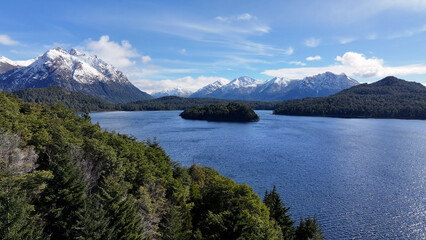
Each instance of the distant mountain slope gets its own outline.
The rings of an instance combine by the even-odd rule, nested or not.
[[[186,97],[190,96],[192,93],[191,91],[180,88],[176,88],[174,89],[161,91],[152,93],[151,96],[155,97],[153,98],[158,98],[166,96],[171,96]]]
[[[211,93],[224,86],[230,82],[228,80],[220,79],[198,90],[189,96],[192,98],[208,97]]]
[[[134,86],[121,71],[99,59],[98,57],[85,54],[72,49],[68,52],[61,48],[56,48],[48,51],[26,67],[15,68],[0,75],[0,88],[4,90],[11,91],[28,88],[39,88],[51,86],[60,86],[69,90],[84,93],[98,97],[111,102],[121,103],[153,98],[148,94],[141,91]]]
[[[301,80],[292,80],[285,78],[277,77],[265,82],[259,81],[249,77],[239,77],[227,84],[220,83],[216,82],[205,87],[194,93],[189,97],[198,97],[205,98],[207,97],[225,99],[244,100],[276,101],[309,97],[313,97],[328,96],[336,93],[342,90],[360,84],[355,80],[348,77],[344,74],[337,75],[329,72],[316,75],[311,77],[307,77]]]
[[[292,100],[284,102],[283,105],[275,110],[273,114],[288,115],[311,116],[347,117],[393,118],[412,119],[426,119],[426,87],[419,83],[409,82],[393,77],[388,77],[371,84],[362,84],[342,91],[332,96],[319,98],[310,98],[298,100]]]
[[[18,68],[25,67],[31,64],[35,59],[24,61],[13,61],[3,56],[1,56],[0,59],[0,74],[4,73],[11,70]]]
[[[16,91],[12,93],[16,95],[20,98],[27,102],[46,103],[50,104],[51,103],[61,102],[70,108],[76,110],[80,112],[88,111],[92,111],[119,110],[119,106],[106,101],[96,97],[77,92],[73,92],[65,89],[58,86],[52,86],[45,88],[29,88]]]

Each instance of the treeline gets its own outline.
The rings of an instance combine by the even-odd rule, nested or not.
[[[274,110],[274,114],[286,115],[309,116],[317,116],[353,118],[389,118],[412,119],[426,119],[426,87],[418,83],[409,82],[393,77],[389,77],[371,84],[362,84],[342,91],[334,95],[328,97],[303,99],[286,101],[281,106]]]
[[[218,104],[237,103],[244,104],[254,109],[261,110],[273,110],[280,102],[246,101],[234,100],[228,100],[208,98],[186,98],[171,96],[122,104],[114,104],[93,96],[67,90],[58,86],[53,86],[45,88],[30,88],[16,91],[13,93],[26,102],[47,103],[52,103],[61,102],[70,108],[80,112],[117,111],[143,111],[166,110],[184,110],[190,107],[214,104]]]
[[[79,116],[61,104],[48,105],[23,102],[10,94],[0,92],[0,239],[313,239],[322,239],[315,217],[302,220],[299,226],[295,226],[275,189],[265,194],[264,203],[249,186],[237,184],[230,179],[222,176],[213,169],[195,165],[189,168],[182,167],[179,163],[172,161],[156,142],[149,141],[139,142],[133,137],[117,133],[104,131],[96,124],[91,124],[89,115],[85,114]]]
[[[215,104],[203,106],[190,107],[181,113],[180,116],[185,119],[199,120],[216,121],[241,122],[252,122],[259,121],[259,117],[251,108],[247,106],[242,104],[232,103],[226,104]]]

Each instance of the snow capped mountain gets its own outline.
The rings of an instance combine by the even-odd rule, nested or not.
[[[204,97],[212,93],[213,92],[229,83],[230,82],[224,79],[220,79],[200,89],[193,93],[190,97],[195,98],[200,97]]]
[[[11,70],[22,67],[25,67],[29,65],[35,61],[35,59],[28,60],[24,61],[13,61],[3,56],[1,56],[0,59],[0,74],[4,73]]]
[[[208,97],[226,99],[232,99],[247,100],[249,99],[251,94],[256,90],[258,86],[262,84],[263,82],[246,76],[242,76],[219,88],[209,94]]]
[[[156,98],[158,98],[166,96],[173,96],[184,97],[188,97],[194,92],[180,88],[176,88],[174,89],[166,90],[158,92],[155,92],[150,95]]]
[[[32,63],[24,67],[19,67],[4,73],[0,75],[0,88],[5,90],[12,91],[27,88],[37,88],[57,85],[72,91],[80,92],[96,96],[108,101],[115,102],[126,102],[147,99],[152,97],[146,93],[141,91],[131,84],[123,73],[111,65],[108,64],[95,56],[91,56],[71,48],[69,52],[59,47],[50,50],[41,56],[37,57]]]
[[[337,75],[329,72],[324,73],[298,80],[293,80],[281,77],[276,77],[270,80],[263,82],[247,77],[240,77],[223,86],[219,86],[213,91],[200,91],[210,86],[209,85],[190,96],[192,97],[206,97],[228,99],[251,100],[261,100],[266,101],[285,100],[299,98],[327,96],[336,93],[342,90],[360,84],[355,80],[348,77],[344,74]]]

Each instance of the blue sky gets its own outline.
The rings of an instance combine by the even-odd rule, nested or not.
[[[0,54],[14,60],[24,60],[36,57],[51,48],[58,46],[68,49],[73,47],[97,55],[126,73],[129,79],[141,89],[150,92],[170,88],[180,87],[194,90],[220,78],[232,79],[244,75],[265,81],[275,76],[299,78],[327,71],[338,73],[343,72],[361,82],[372,82],[391,74],[404,79],[426,83],[426,0],[357,0],[333,1],[329,0],[243,1],[206,1],[119,1],[3,1],[0,11]]]

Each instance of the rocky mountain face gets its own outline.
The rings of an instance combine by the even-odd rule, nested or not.
[[[225,84],[216,82],[205,87],[194,93],[189,97],[231,99],[236,100],[260,100],[267,101],[284,100],[309,97],[315,97],[328,96],[330,95],[359,84],[359,82],[343,74],[337,75],[330,72],[324,73],[298,80],[293,80],[280,77],[276,77],[265,82],[259,81],[249,77],[240,77],[235,79],[229,83]]]
[[[48,51],[26,66],[12,68],[4,73],[0,74],[0,89],[11,91],[28,88],[41,88],[51,86],[60,86],[69,90],[89,94],[114,103],[122,103],[153,98],[148,93],[141,91],[132,84],[123,73],[111,65],[105,62],[96,56],[91,56],[71,48],[69,52],[61,48],[56,48]]]

